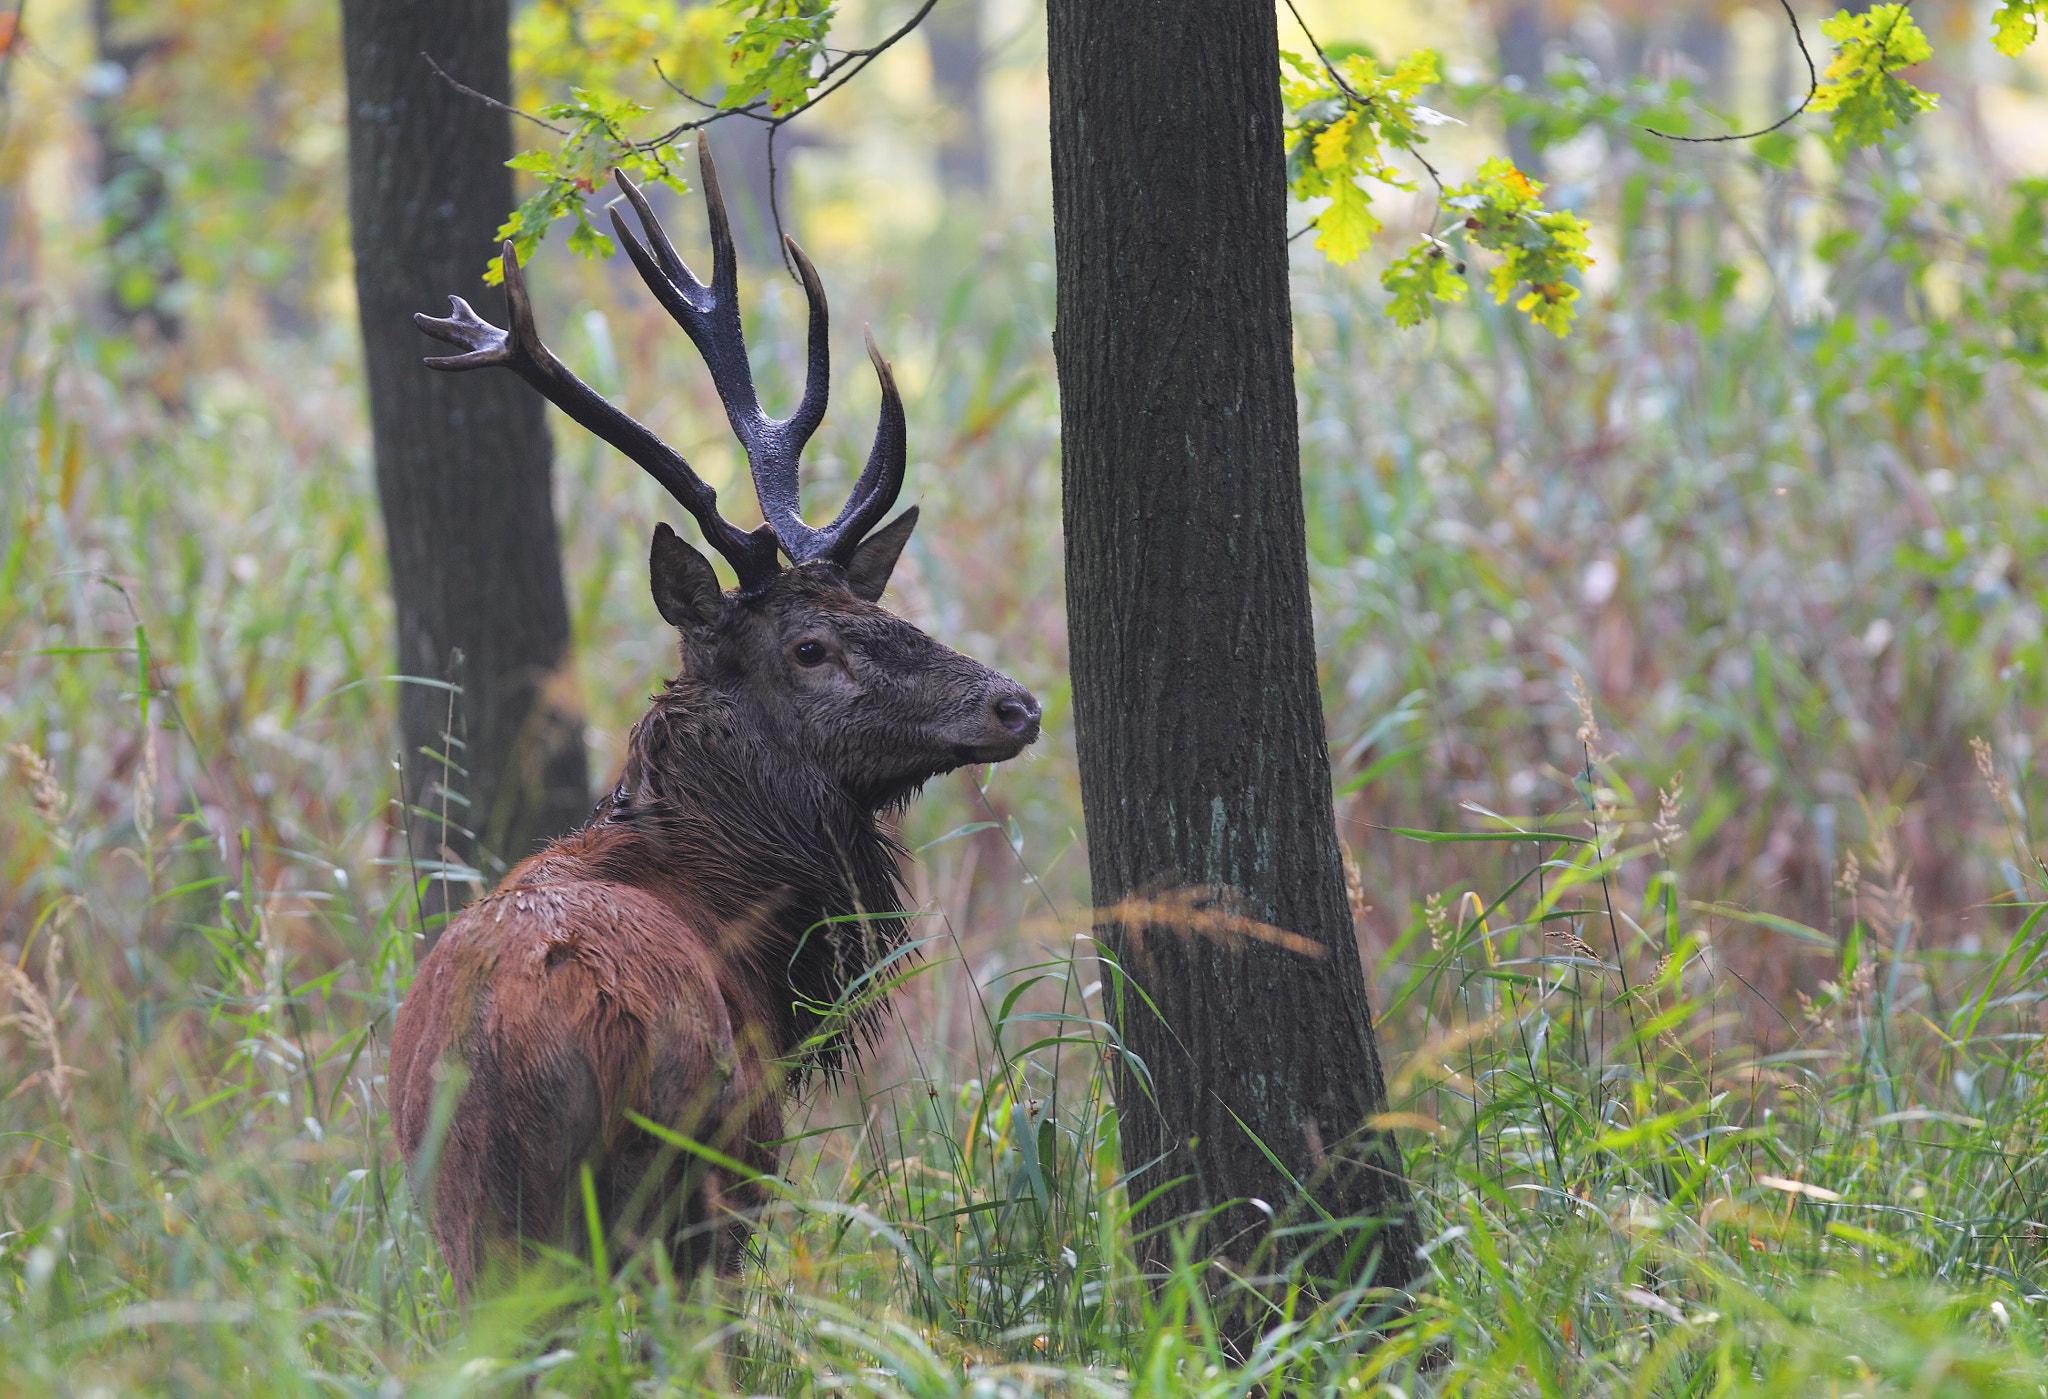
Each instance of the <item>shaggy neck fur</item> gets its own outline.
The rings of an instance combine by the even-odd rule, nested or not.
[[[753,976],[772,989],[768,1002],[782,1009],[777,1055],[788,1056],[824,1031],[791,1068],[833,1074],[875,1029],[880,1007],[857,990],[850,1005],[841,1003],[850,985],[903,941],[901,849],[878,828],[876,812],[851,800],[814,767],[740,721],[735,704],[712,687],[684,676],[671,683],[632,731],[620,783],[601,803],[590,826],[555,849],[607,879],[649,889],[672,902],[736,974]]]

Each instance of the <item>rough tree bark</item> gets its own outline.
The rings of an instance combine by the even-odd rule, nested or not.
[[[1124,1068],[1116,1083],[1126,1166],[1160,1160],[1135,1181],[1133,1196],[1181,1177],[1139,1214],[1141,1232],[1213,1207],[1206,1247],[1240,1263],[1253,1261],[1269,1220],[1249,1199],[1267,1202],[1283,1223],[1314,1224],[1320,1215],[1386,1221],[1325,1242],[1308,1261],[1314,1274],[1353,1277],[1374,1257],[1378,1282],[1403,1285],[1415,1267],[1409,1198],[1390,1139],[1366,1125],[1386,1103],[1338,846],[1311,622],[1294,389],[1276,21],[1272,0],[1052,0],[1048,7],[1067,587],[1077,738],[1094,898],[1098,909],[1163,889],[1205,887],[1233,911],[1320,944],[1320,957],[1244,937],[1228,945],[1175,926],[1103,927],[1112,954],[1160,1008],[1156,1017],[1128,995],[1118,1015],[1122,1038],[1151,1068],[1151,1094]],[[1151,1234],[1146,1258],[1169,1258],[1164,1232]],[[1365,1255],[1345,1263],[1343,1248],[1370,1238]]]
[[[399,673],[436,681],[453,676],[462,687],[454,715],[456,773],[446,836],[438,819],[409,817],[414,857],[424,863],[453,857],[493,873],[589,814],[586,763],[570,671],[570,634],[551,496],[551,449],[542,400],[509,374],[441,374],[423,367],[422,357],[446,350],[413,327],[414,312],[445,314],[449,295],[502,301],[479,280],[497,227],[513,204],[508,117],[442,82],[421,54],[470,87],[504,101],[509,95],[508,0],[343,0],[353,248],[377,473],[397,612]],[[449,694],[424,685],[402,684],[400,704],[405,799],[438,815]],[[459,902],[464,890],[436,883],[439,898]]]

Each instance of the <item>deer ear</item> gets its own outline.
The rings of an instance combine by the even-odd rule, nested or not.
[[[722,593],[712,566],[701,554],[681,539],[665,521],[654,528],[650,558],[651,593],[662,617],[674,627],[690,630],[712,626],[717,620],[722,604]]]
[[[856,549],[847,571],[851,592],[867,602],[878,602],[904,547],[918,520],[919,508],[913,505],[893,521],[868,537]]]

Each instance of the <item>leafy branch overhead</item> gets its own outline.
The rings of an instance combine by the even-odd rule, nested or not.
[[[671,140],[636,144],[626,133],[628,125],[650,109],[628,97],[610,100],[578,87],[569,102],[544,105],[538,114],[546,120],[571,122],[558,151],[527,150],[511,159],[510,168],[534,175],[540,185],[499,228],[496,239],[512,241],[521,263],[527,261],[551,224],[566,216],[576,220],[566,242],[571,251],[583,256],[611,256],[615,250],[611,238],[590,223],[584,198],[607,181],[613,168],[622,168],[640,183],[659,182],[680,192],[686,189],[678,152]],[[488,264],[485,280],[493,285],[502,282],[502,259],[494,256]]]
[[[1418,183],[1390,163],[1391,151],[1405,152],[1438,184],[1440,210],[1448,208],[1458,220],[1451,233],[1501,256],[1491,276],[1497,302],[1523,289],[1517,308],[1560,336],[1568,332],[1578,291],[1568,279],[1591,264],[1588,224],[1573,213],[1543,208],[1540,185],[1501,157],[1484,161],[1475,180],[1447,189],[1418,149],[1427,139],[1423,129],[1453,120],[1417,102],[1420,91],[1441,81],[1438,57],[1429,50],[1416,52],[1387,72],[1363,50],[1336,56],[1324,49],[1312,60],[1286,53],[1282,60],[1293,76],[1282,81],[1289,112],[1288,147],[1290,189],[1297,199],[1329,201],[1313,220],[1317,248],[1339,265],[1357,260],[1382,227],[1363,181],[1414,191]],[[1433,304],[1463,299],[1465,266],[1445,237],[1429,232],[1391,263],[1381,281],[1392,295],[1386,313],[1406,327],[1431,316]]]
[[[584,256],[611,256],[612,241],[589,222],[585,201],[621,166],[638,180],[685,188],[677,144],[686,133],[726,119],[753,120],[774,131],[836,90],[916,28],[934,1],[919,3],[900,26],[869,46],[837,49],[830,42],[836,9],[824,0],[539,0],[522,11],[514,35],[520,69],[570,100],[547,103],[531,118],[560,138],[555,150],[525,150],[511,164],[536,179],[536,188],[499,230],[525,260],[557,220],[572,219],[569,248]],[[1466,249],[1485,251],[1493,295],[1560,337],[1572,326],[1579,291],[1574,279],[1591,265],[1589,224],[1572,211],[1545,207],[1542,185],[1499,156],[1482,161],[1472,179],[1449,186],[1422,153],[1430,129],[1456,120],[1420,102],[1423,92],[1443,81],[1437,54],[1420,50],[1386,69],[1362,46],[1317,45],[1312,56],[1282,54],[1288,181],[1294,198],[1318,205],[1310,221],[1316,248],[1340,266],[1358,260],[1383,230],[1373,190],[1417,191],[1425,174],[1439,193],[1428,231],[1391,258],[1381,277],[1390,318],[1412,327],[1468,293]],[[1803,101],[1778,127],[1807,111],[1827,113],[1837,146],[1873,145],[1937,103],[1899,73],[1932,57],[1931,45],[1903,2],[1839,12],[1821,26],[1833,52]],[[2000,0],[1991,18],[1991,42],[2000,53],[2015,57],[2039,38],[2048,0]],[[643,117],[680,102],[688,113],[650,136],[634,135]],[[1785,12],[1802,54],[1806,44],[1789,4]],[[1744,140],[1747,134],[1675,140]],[[485,280],[501,279],[495,258]]]
[[[925,0],[902,26],[871,46],[837,51],[827,45],[836,10],[819,0],[718,0],[696,6],[673,0],[538,0],[514,26],[518,65],[557,90],[568,86],[571,100],[543,105],[533,119],[561,138],[557,150],[524,150],[510,164],[536,178],[538,186],[497,232],[525,261],[556,220],[574,218],[568,246],[582,256],[611,256],[612,240],[590,223],[583,197],[596,191],[618,166],[640,181],[687,188],[676,145],[688,133],[727,119],[755,120],[773,131],[835,90],[913,30],[935,1]],[[653,103],[680,102],[696,113],[644,138],[632,134]],[[485,281],[499,283],[503,271],[494,257]]]
[[[1569,331],[1579,290],[1570,279],[1590,266],[1589,225],[1574,213],[1544,208],[1541,186],[1499,156],[1483,161],[1474,180],[1448,189],[1421,153],[1426,128],[1453,120],[1419,103],[1421,91],[1441,80],[1436,55],[1422,50],[1385,71],[1365,50],[1317,46],[1315,59],[1283,54],[1283,93],[1290,112],[1288,143],[1290,189],[1297,199],[1326,201],[1311,221],[1316,247],[1337,264],[1349,263],[1364,253],[1383,225],[1373,206],[1372,185],[1412,192],[1419,185],[1391,162],[1396,152],[1407,156],[1438,185],[1439,196],[1430,231],[1391,259],[1380,280],[1390,295],[1386,313],[1404,327],[1429,319],[1437,304],[1460,301],[1468,288],[1459,242],[1500,254],[1489,276],[1497,303],[1517,295],[1516,308],[1561,337]],[[1822,25],[1834,54],[1792,117],[1811,110],[1830,114],[1832,139],[1840,146],[1872,145],[1937,102],[1898,74],[1932,56],[1931,46],[1904,3],[1878,4],[1856,15],[1843,10]],[[1999,52],[2015,57],[2038,37],[2048,0],[2002,0],[1992,20],[1992,42]],[[1805,51],[1795,14],[1786,8],[1794,38]],[[1436,230],[1447,210],[1452,218],[1447,231]]]

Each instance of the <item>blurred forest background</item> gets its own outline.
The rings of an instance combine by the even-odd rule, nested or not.
[[[1332,751],[1366,891],[1368,945],[1385,948],[1425,893],[1492,874],[1391,844],[1367,823],[1457,829],[1473,803],[1506,814],[1559,807],[1580,764],[1572,675],[1583,677],[1631,803],[1683,776],[1695,892],[1827,927],[1842,857],[1890,831],[1932,942],[1978,939],[2013,854],[1971,756],[1975,736],[2025,772],[2042,707],[2038,484],[2048,191],[2048,68],[1995,55],[1972,5],[1916,6],[1937,47],[1939,110],[1887,148],[1841,158],[1801,127],[1741,145],[1677,145],[1646,133],[1764,126],[1795,104],[1806,75],[1781,15],[1766,6],[1326,3],[1302,10],[1322,38],[1442,52],[1450,82],[1433,158],[1454,179],[1503,147],[1597,230],[1582,329],[1559,344],[1481,303],[1397,334],[1369,266],[1332,271],[1301,242],[1296,293],[1307,490]],[[360,870],[389,854],[390,628],[356,361],[336,17],[329,5],[39,1],[7,42],[0,177],[0,296],[5,298],[5,666],[0,738],[40,753],[81,812],[126,811],[146,769],[163,824],[204,809],[207,825]],[[1030,902],[1007,846],[1021,843],[1056,904],[1086,905],[1074,781],[1059,715],[1062,657],[1042,15],[1023,0],[951,1],[870,75],[782,133],[785,218],[823,269],[844,329],[867,321],[897,365],[912,415],[912,493],[927,513],[897,593],[910,616],[1055,698],[1049,743],[994,780],[992,830],[919,862],[920,878],[969,927],[1011,928]],[[556,486],[593,780],[604,782],[672,647],[645,601],[644,537],[669,504],[638,471],[557,417]],[[740,463],[700,366],[625,264],[568,257],[556,235],[534,271],[547,338],[726,488]],[[525,106],[562,96],[581,26],[643,25],[647,68],[614,76],[620,91],[674,109],[651,64],[687,75],[717,31],[702,9],[536,0],[517,11],[514,66]],[[57,879],[23,779],[9,785],[0,895],[11,961]],[[849,354],[814,469],[822,499],[864,452],[865,370]],[[794,372],[800,353],[795,286],[756,257],[757,341]],[[132,651],[137,624],[186,739],[138,732]],[[726,123],[742,216],[759,233],[766,172],[757,135]],[[913,812],[914,841],[988,817],[965,777]],[[1729,927],[1725,953],[1784,993],[1801,975],[1764,933]],[[902,18],[866,1],[847,7],[848,41]],[[1431,214],[1419,195],[1383,239],[1398,248]],[[123,878],[78,850],[85,887]]]
[[[1646,907],[1657,867],[1684,870],[1678,922],[1734,984],[1705,1042],[1785,1048],[1810,1030],[1798,1002],[1830,995],[1854,926],[1926,965],[1999,953],[2031,901],[2033,761],[2048,709],[2041,571],[2048,529],[2048,47],[2010,61],[1984,43],[1987,6],[1950,0],[1913,6],[1938,55],[1914,77],[1941,105],[1883,148],[1843,154],[1810,122],[1747,143],[1677,144],[1646,129],[1707,135],[1768,125],[1799,101],[1807,74],[1778,7],[1711,0],[1299,0],[1318,38],[1444,55],[1431,159],[1453,179],[1503,148],[1596,230],[1579,328],[1559,341],[1481,295],[1411,332],[1388,322],[1373,260],[1337,270],[1295,243],[1303,467],[1330,745],[1376,1002],[1401,1002],[1412,971],[1469,891],[1487,903],[1520,869],[1507,846],[1408,843],[1382,827],[1462,831],[1584,807],[1645,860],[1617,870],[1616,899]],[[81,1148],[220,1094],[255,1092],[311,1160],[356,1060],[306,1110],[291,1077],[351,1038],[292,1030],[302,994],[386,1007],[410,973],[401,839],[393,833],[391,627],[353,311],[338,11],[315,0],[37,0],[0,17],[0,768],[0,960],[39,998],[0,1039],[0,1095],[10,1091],[0,1190],[48,1205],[60,1134]],[[942,0],[926,26],[781,136],[783,216],[819,266],[837,313],[837,404],[813,450],[817,499],[834,495],[862,460],[876,392],[849,339],[864,321],[893,361],[911,417],[909,495],[926,513],[894,585],[895,606],[945,641],[1004,668],[1048,701],[1047,738],[1023,761],[942,781],[905,819],[916,887],[983,981],[1084,930],[1088,883],[1065,703],[1043,13],[1031,0]],[[675,645],[647,599],[646,537],[674,509],[639,471],[554,414],[556,491],[592,780],[605,784]],[[750,524],[740,458],[696,355],[620,260],[574,259],[555,237],[530,271],[546,338],[573,368],[677,446]],[[519,103],[559,99],[581,26],[647,24],[647,57],[687,66],[712,34],[680,0],[523,0],[514,18]],[[771,410],[794,399],[802,299],[757,236],[766,171],[746,137],[715,130],[756,253],[745,295]],[[943,1045],[973,1001],[938,977],[909,988],[904,1016]],[[885,0],[846,0],[841,34],[877,36],[908,12]],[[1401,247],[1432,215],[1425,194],[1388,203],[1387,247]],[[704,246],[694,197],[663,205],[686,257]],[[650,67],[616,82],[661,111],[676,105]],[[1428,1018],[1388,1023],[1390,1063],[1421,1043]],[[40,1225],[13,1214],[0,1253],[26,1258]],[[368,1170],[397,1178],[359,1121]],[[915,1043],[869,1070],[906,1076]],[[497,292],[450,286],[494,315]],[[1282,47],[1308,48],[1283,12]]]

